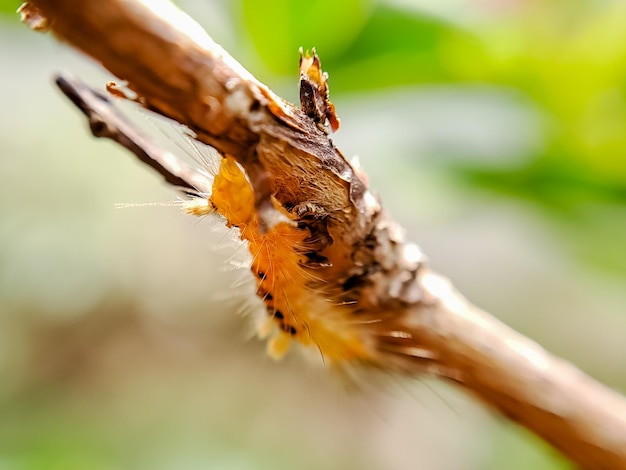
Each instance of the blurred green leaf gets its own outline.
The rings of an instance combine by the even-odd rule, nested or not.
[[[330,71],[333,91],[352,91],[390,87],[428,82],[449,82],[461,77],[465,69],[465,61],[462,56],[469,55],[479,62],[482,49],[478,39],[467,31],[442,19],[415,11],[408,11],[382,4],[376,8],[358,35],[340,57],[332,57],[324,62],[326,69]]]
[[[594,179],[594,188],[600,188],[605,182],[609,187],[626,185],[626,161],[623,157],[626,147],[626,27],[626,5],[622,2],[598,2],[579,9],[561,4],[531,4],[515,20],[501,24],[496,28],[483,33],[490,57],[489,65],[484,72],[485,80],[517,88],[525,93],[544,110],[549,138],[548,146],[551,150],[538,157],[552,161],[550,167],[558,166],[566,173],[570,172],[569,167],[577,168],[587,180]],[[528,161],[532,163],[537,156],[531,156]]]
[[[406,10],[383,4],[373,7],[370,1],[333,2],[326,0],[304,3],[277,0],[261,3],[243,0],[242,9],[245,26],[257,51],[267,65],[276,72],[293,74],[297,63],[296,52],[300,46],[317,48],[325,70],[330,71],[332,93],[337,93],[437,81],[449,81],[472,69],[482,55],[480,41],[467,31],[442,19],[414,10]],[[471,65],[467,60],[471,56]]]
[[[340,2],[329,0],[315,0],[304,2],[295,2],[287,0],[273,0],[262,2],[251,0],[242,0],[241,9],[244,25],[258,53],[274,72],[295,74],[297,70],[297,52],[299,47],[306,49],[316,47],[323,60],[327,60],[334,56],[340,55],[342,50],[358,33],[369,16],[372,1],[366,0],[348,0]]]
[[[15,13],[19,7],[23,2],[14,0],[0,0],[0,16],[4,16],[8,19],[12,18],[16,20],[20,17]]]

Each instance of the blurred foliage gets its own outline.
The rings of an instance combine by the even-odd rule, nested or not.
[[[8,20],[10,15],[14,20],[15,16],[16,11],[23,2],[16,0],[0,0],[0,15],[6,15]]]
[[[339,8],[331,0],[305,3],[295,2],[272,2],[260,4],[251,0],[243,1],[243,20],[258,52],[275,73],[293,74],[295,53],[299,47],[316,47],[321,56],[325,69],[332,71],[333,93],[343,93],[433,81],[450,80],[461,77],[457,62],[447,61],[442,56],[462,43],[466,53],[480,53],[478,42],[471,34],[441,19],[416,12],[408,12],[389,5],[363,1],[342,2]],[[282,25],[268,34],[267,24]],[[282,3],[287,3],[290,8],[282,8]],[[283,25],[291,25],[283,29]]]

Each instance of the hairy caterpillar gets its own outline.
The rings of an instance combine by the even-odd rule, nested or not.
[[[286,353],[292,341],[318,349],[325,362],[332,364],[369,359],[371,355],[364,330],[365,323],[354,320],[348,312],[354,302],[330,287],[333,273],[342,267],[330,262],[328,254],[332,253],[332,240],[313,204],[301,203],[285,208],[273,198],[274,208],[284,217],[281,222],[266,231],[259,220],[255,206],[255,195],[243,168],[228,154],[222,159],[213,181],[211,194],[208,199],[191,201],[186,207],[187,212],[194,215],[203,215],[216,212],[225,218],[228,227],[238,229],[252,256],[251,268],[256,278],[257,294],[265,304],[267,318],[260,323],[259,336],[268,338],[268,354],[277,360]],[[303,110],[327,133],[327,121],[334,132],[339,128],[339,120],[328,97],[327,75],[321,70],[319,58],[313,49],[313,54],[301,52],[301,98]]]
[[[257,280],[257,293],[265,304],[268,317],[258,332],[264,337],[269,336],[268,351],[272,357],[279,358],[284,355],[291,341],[295,340],[307,346],[316,346],[325,360],[332,363],[344,360],[351,360],[364,357],[366,352],[356,324],[345,320],[345,305],[332,303],[317,294],[324,289],[326,282],[318,273],[332,267],[320,252],[328,242],[324,234],[311,232],[311,227],[292,222],[292,213],[305,211],[309,208],[294,207],[291,212],[283,209],[288,222],[280,223],[265,233],[261,233],[259,223],[254,210],[254,194],[242,170],[230,156],[221,161],[220,169],[214,180],[213,191],[208,204],[200,205],[196,203],[187,206],[187,212],[196,215],[202,215],[215,211],[224,216],[229,227],[238,228],[252,255],[252,270]]]

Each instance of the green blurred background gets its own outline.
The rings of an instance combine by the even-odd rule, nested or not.
[[[348,390],[337,376],[293,354],[278,365],[267,358],[248,319],[237,313],[258,308],[247,272],[231,268],[245,253],[216,221],[190,219],[168,204],[117,209],[115,203],[173,202],[177,194],[115,145],[90,138],[83,119],[50,83],[54,70],[69,70],[100,85],[108,78],[91,63],[46,36],[27,31],[14,13],[19,3],[3,1],[0,29],[0,469],[409,469],[545,469],[570,468],[555,452],[529,434],[493,415],[468,396],[433,380],[372,379],[363,391]],[[436,269],[447,275],[474,302],[615,389],[626,391],[626,2],[606,0],[428,0],[264,1],[179,1],[222,45],[276,91],[293,102],[297,100],[297,49],[316,46],[330,77],[331,95],[344,124],[334,139],[347,155],[358,155],[387,207],[424,249]]]

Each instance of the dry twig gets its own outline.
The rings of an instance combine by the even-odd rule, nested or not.
[[[50,0],[33,0],[24,10],[37,30],[48,26],[58,37],[95,58],[136,92],[146,107],[180,122],[196,132],[199,140],[215,147],[222,155],[237,162],[245,170],[253,191],[253,215],[261,238],[285,226],[306,230],[317,243],[311,252],[298,255],[304,271],[322,270],[326,284],[315,294],[343,304],[341,315],[359,319],[359,327],[345,335],[332,330],[333,318],[303,317],[312,325],[324,323],[326,330],[310,330],[320,349],[335,361],[387,369],[410,375],[429,373],[457,383],[512,419],[546,439],[580,467],[602,469],[626,469],[626,404],[624,399],[467,302],[445,279],[429,270],[416,246],[405,242],[397,225],[390,220],[368,189],[366,177],[348,163],[320,126],[327,116],[308,101],[307,114],[278,98],[209,38],[197,25],[165,2]],[[127,145],[110,111],[95,111],[102,103],[92,96],[79,105],[92,119],[96,112],[106,125],[107,134],[145,160],[153,159],[148,143],[139,140]],[[192,175],[167,159],[149,163],[163,174],[168,182],[185,187],[197,187]],[[66,81],[66,92],[77,95],[81,86]],[[304,343],[304,337],[292,327],[291,333]],[[243,233],[249,222],[238,224]]]

